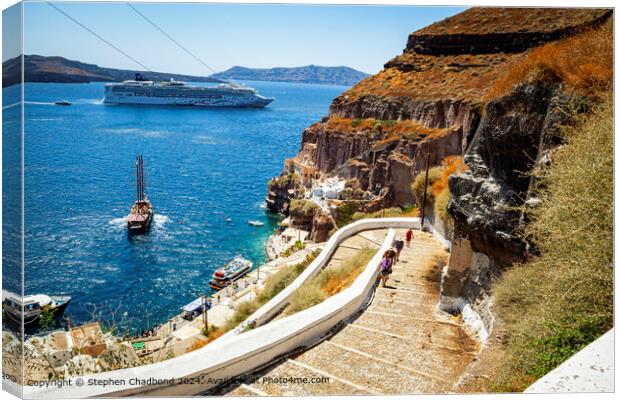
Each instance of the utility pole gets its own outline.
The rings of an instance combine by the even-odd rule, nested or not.
[[[208,320],[207,311],[206,296],[203,294],[201,294],[202,305],[203,313],[203,321],[204,329],[208,336]]]
[[[425,211],[427,195],[428,181],[429,170],[430,160],[430,146],[427,146],[427,154],[426,167],[425,180],[424,189],[423,202],[421,212],[421,230],[424,230],[424,225]]]

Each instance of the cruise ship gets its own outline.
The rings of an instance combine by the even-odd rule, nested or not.
[[[121,83],[114,83],[106,84],[105,89],[104,104],[159,105],[194,106],[215,107],[234,107],[263,108],[275,99],[260,95],[254,88],[227,83],[209,87],[189,86],[185,82],[172,80],[168,81],[158,82],[143,79],[140,73],[136,73],[136,80],[127,80]]]

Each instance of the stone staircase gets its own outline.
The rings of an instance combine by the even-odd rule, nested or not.
[[[404,249],[386,288],[378,287],[371,304],[354,319],[333,335],[315,346],[245,378],[241,383],[224,389],[219,393],[234,396],[294,396],[323,395],[445,393],[450,391],[478,350],[478,343],[455,318],[437,311],[441,268],[448,255],[431,234],[416,232],[411,247]],[[383,235],[376,231],[356,235],[355,245],[380,239]],[[334,256],[337,260],[340,255],[337,251]],[[396,234],[404,236],[404,232],[400,231]]]

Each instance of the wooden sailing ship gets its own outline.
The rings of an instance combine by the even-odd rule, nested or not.
[[[144,164],[142,155],[138,155],[136,159],[136,180],[137,198],[131,209],[130,213],[127,217],[127,227],[130,233],[139,233],[147,231],[150,227],[153,217],[153,208],[145,193]]]

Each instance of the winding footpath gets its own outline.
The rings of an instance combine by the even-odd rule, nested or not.
[[[249,396],[253,395],[286,396],[355,394],[387,394],[439,393],[450,392],[466,368],[473,360],[478,350],[478,342],[455,318],[438,310],[440,275],[448,254],[431,234],[416,231],[415,238],[410,248],[405,248],[386,288],[378,287],[370,305],[331,337],[308,350],[292,355],[276,365],[246,378],[243,383],[224,389],[223,393],[233,396]],[[376,239],[363,231],[356,236]],[[405,236],[402,230],[396,235]]]

